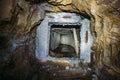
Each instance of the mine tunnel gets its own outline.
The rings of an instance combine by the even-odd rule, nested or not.
[[[119,30],[120,32],[120,5],[119,7],[120,1],[118,0],[112,0],[114,1],[108,0],[0,0],[0,80],[120,80],[120,35]]]
[[[74,40],[76,39],[72,39],[75,37],[73,36],[78,36],[75,38],[79,37],[80,38],[79,36],[80,32],[79,33],[80,29],[79,25],[74,26],[76,25],[64,25],[64,27],[62,23],[61,25],[53,25],[51,26],[50,35],[50,41],[49,54],[53,56],[60,57],[75,57],[76,56],[77,57],[79,51],[78,47],[80,46],[78,45],[76,45],[77,49],[75,51],[75,41]],[[73,34],[73,29],[77,30],[76,33],[77,34],[78,32],[78,35]],[[77,43],[79,40],[80,39],[77,39]]]

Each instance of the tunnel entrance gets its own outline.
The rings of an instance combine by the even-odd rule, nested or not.
[[[49,55],[53,57],[57,57],[60,58],[65,57],[72,58],[79,57],[80,55],[80,25],[72,24],[69,25],[69,24],[66,25],[62,23],[59,24],[53,23],[52,27],[51,25],[50,34],[49,51]]]
[[[90,20],[86,19],[82,19],[80,15],[73,13],[62,12],[60,13],[47,13],[45,18],[44,19],[38,27],[36,33],[36,57],[39,59],[47,61],[48,60],[56,61],[60,61],[64,62],[64,61],[68,62],[72,64],[79,64],[79,61],[82,60],[84,62],[90,63],[91,59],[90,57],[92,52],[91,48],[93,40],[93,38],[90,31]],[[74,57],[74,61],[73,59]]]

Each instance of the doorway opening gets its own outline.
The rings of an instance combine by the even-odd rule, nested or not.
[[[49,54],[51,57],[64,58],[62,57],[71,58],[75,58],[80,56],[80,25],[72,24],[68,25],[70,24],[66,24],[60,23],[59,24],[53,23],[53,25],[51,25],[50,31],[50,35],[49,50]]]

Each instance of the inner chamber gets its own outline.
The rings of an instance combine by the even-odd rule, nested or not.
[[[58,24],[60,25],[53,24],[50,29],[50,38],[49,51],[49,55],[53,57],[61,58],[62,57],[70,57],[68,58],[79,57],[80,55],[80,25],[66,25]]]

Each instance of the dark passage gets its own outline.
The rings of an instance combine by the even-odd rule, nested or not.
[[[79,51],[80,47],[79,49],[80,41],[80,25],[53,25],[51,26],[50,35],[50,40],[49,51],[49,55],[53,57],[57,57],[59,58],[66,57],[70,58],[79,56],[78,54],[80,50]],[[78,45],[76,46],[76,42],[77,42],[79,43],[77,43]],[[75,41],[76,39],[77,41]],[[77,46],[77,50],[76,48]]]
[[[56,57],[54,56],[59,57],[75,57],[76,56],[75,51],[75,50],[72,46],[64,44],[60,44],[55,50],[51,50],[50,53],[50,55]]]

